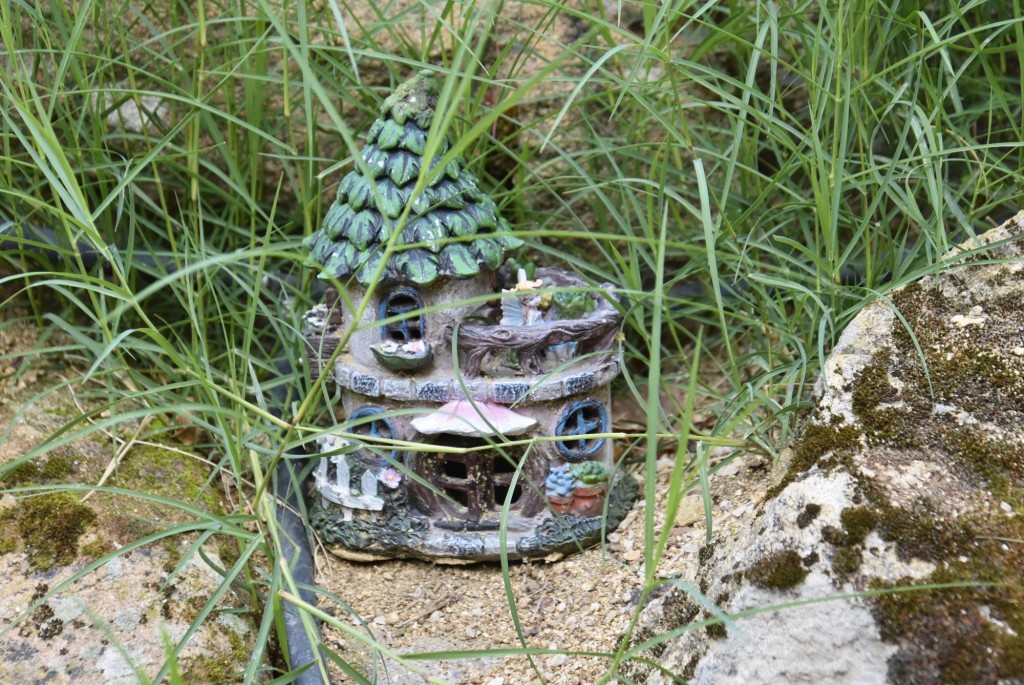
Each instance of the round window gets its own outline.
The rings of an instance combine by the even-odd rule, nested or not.
[[[567,461],[576,462],[588,459],[601,450],[605,443],[605,437],[593,437],[594,435],[607,432],[608,428],[607,412],[601,402],[591,399],[571,403],[564,411],[556,427],[556,437],[563,439],[556,443],[561,454]]]
[[[353,433],[371,438],[366,447],[372,452],[384,447],[377,439],[390,440],[397,438],[397,431],[393,422],[383,415],[385,411],[379,407],[370,406],[357,409],[348,417],[349,430]],[[392,462],[397,461],[398,451],[393,449],[389,455]]]

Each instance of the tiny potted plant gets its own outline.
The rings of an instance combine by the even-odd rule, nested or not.
[[[574,500],[573,491],[576,480],[572,473],[569,465],[562,465],[551,469],[545,481],[545,493],[552,510],[558,513],[566,513],[572,509]]]
[[[607,467],[601,463],[592,461],[573,464],[570,470],[575,482],[573,511],[585,516],[593,516],[602,514],[604,499],[607,492],[610,473]]]

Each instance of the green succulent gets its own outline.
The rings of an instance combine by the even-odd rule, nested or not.
[[[558,316],[563,319],[579,319],[593,312],[596,307],[595,303],[588,293],[584,292],[575,292],[559,291],[555,293],[553,298],[558,308]]]
[[[610,475],[610,471],[605,465],[598,462],[589,461],[572,465],[571,468],[572,475],[579,481],[585,485],[593,485],[607,481]]]

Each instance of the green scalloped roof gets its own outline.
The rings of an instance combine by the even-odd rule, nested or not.
[[[383,256],[383,244],[389,240],[396,220],[411,203],[409,215],[396,242],[396,248],[386,264],[382,278],[425,285],[444,277],[467,278],[479,273],[482,268],[494,270],[503,262],[505,251],[519,247],[523,242],[512,235],[506,221],[499,215],[495,203],[477,188],[477,180],[456,158],[415,199],[411,195],[422,166],[426,140],[437,99],[437,83],[433,72],[425,71],[400,86],[382,105],[382,115],[371,127],[362,153],[369,175],[357,169],[345,176],[320,228],[304,241],[312,259],[322,266],[321,277],[346,278],[353,275],[362,284],[368,286]],[[446,136],[440,147],[441,155],[449,149],[450,142]]]

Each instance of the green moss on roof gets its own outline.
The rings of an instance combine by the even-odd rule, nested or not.
[[[425,71],[400,86],[382,105],[382,116],[371,127],[362,156],[367,173],[358,168],[349,173],[339,185],[336,200],[326,214],[322,226],[304,242],[313,260],[322,266],[321,277],[346,278],[353,276],[363,285],[369,285],[383,257],[384,248],[407,206],[410,210],[395,243],[395,250],[384,266],[383,279],[404,281],[425,285],[444,277],[469,278],[484,268],[494,270],[502,263],[506,251],[519,247],[523,243],[512,235],[506,221],[499,215],[495,203],[477,188],[477,180],[457,159],[452,161],[415,198],[412,194],[424,162],[423,155],[438,96],[437,83],[433,72]],[[441,156],[451,147],[447,135],[438,148]],[[431,163],[432,167],[441,161],[438,155]]]

